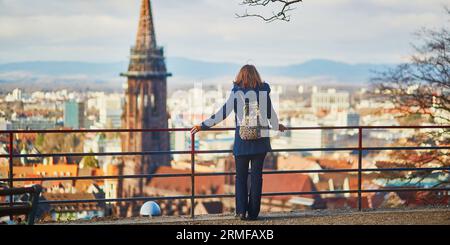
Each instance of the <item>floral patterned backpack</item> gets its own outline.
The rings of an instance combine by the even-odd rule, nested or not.
[[[244,100],[245,104],[243,110],[244,113],[242,122],[241,123],[239,130],[239,135],[242,140],[257,140],[261,138],[261,127],[262,129],[260,122],[260,111],[259,106],[257,101],[253,103],[248,102]]]

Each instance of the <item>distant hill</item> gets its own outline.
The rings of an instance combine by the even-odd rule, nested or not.
[[[264,67],[263,69],[269,74],[273,74],[294,77],[298,77],[302,78],[306,77],[323,76],[333,78],[338,81],[352,83],[357,82],[359,83],[368,81],[373,71],[385,69],[393,65],[381,64],[383,65],[375,64],[350,64],[326,60],[313,60],[300,64],[278,67]]]
[[[299,78],[297,79],[312,77],[329,77],[340,82],[351,83],[363,83],[369,80],[372,72],[378,70],[382,70],[394,65],[391,64],[350,64],[328,60],[318,60],[305,61],[305,63],[282,66],[262,66],[258,67],[263,75]],[[240,67],[240,64],[228,63],[223,63],[205,62],[183,58],[168,58],[168,67],[175,76],[191,77],[195,78],[214,77],[229,76],[230,74],[234,75]]]
[[[14,63],[0,64],[0,72],[19,72],[17,71],[32,73],[38,75],[59,76],[82,75],[91,75],[100,77],[103,76],[119,76],[117,75],[127,67],[127,62],[106,63],[72,62],[70,61],[35,61],[31,62],[22,62]]]
[[[127,70],[128,62],[97,63],[83,62],[59,61],[35,61],[33,62],[24,62],[0,64],[0,82],[3,88],[8,89],[13,86],[29,86],[46,87],[49,83],[52,89],[60,81],[59,86],[92,88],[97,87],[103,88],[106,86],[116,89],[121,87],[119,74]],[[298,80],[314,77],[324,77],[335,82],[350,84],[360,84],[368,81],[372,71],[384,69],[393,65],[383,64],[350,64],[328,60],[312,60],[304,63],[282,66],[262,66],[258,67],[265,77],[281,77],[290,78]],[[167,59],[168,70],[175,76],[170,80],[172,86],[180,85],[184,81],[198,80],[207,81],[215,78],[226,77],[234,77],[241,65],[240,64],[220,62],[208,62],[191,59],[175,57],[171,57]],[[71,81],[77,84],[72,85]]]

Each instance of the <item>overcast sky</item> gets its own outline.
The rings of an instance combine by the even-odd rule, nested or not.
[[[411,49],[409,45],[414,39],[413,33],[423,26],[435,28],[450,24],[443,10],[444,0],[304,0],[292,14],[292,21],[288,23],[282,22],[267,24],[257,19],[236,19],[234,15],[245,10],[237,0],[153,0],[153,4],[158,42],[165,47],[167,56],[187,57],[208,61],[226,61],[240,63],[250,62],[262,65],[272,65],[297,63],[312,59],[329,59],[351,63],[364,62],[376,63],[399,62],[406,58]],[[61,60],[103,62],[127,61],[130,46],[134,43],[140,4],[139,0],[0,0],[0,63],[41,60]]]

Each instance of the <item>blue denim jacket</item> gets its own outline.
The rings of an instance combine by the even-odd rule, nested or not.
[[[239,126],[238,121],[242,114],[242,109],[237,107],[237,100],[241,100],[245,99],[236,95],[240,93],[246,95],[251,91],[255,93],[258,100],[258,103],[267,102],[267,110],[263,110],[267,115],[267,119],[272,127],[278,126],[278,118],[271,101],[270,96],[271,89],[268,83],[263,83],[261,86],[255,89],[251,88],[250,89],[244,88],[234,85],[230,95],[226,102],[218,112],[203,122],[201,126],[204,131],[216,125],[228,117],[233,110],[235,113],[235,122],[236,124],[235,137],[233,149],[233,154],[236,156],[240,156],[262,154],[271,151],[270,137],[263,137],[257,140],[242,140],[239,135]],[[268,98],[260,98],[260,94],[264,94]]]

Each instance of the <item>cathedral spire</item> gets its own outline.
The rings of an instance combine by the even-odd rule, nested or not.
[[[156,40],[153,20],[151,4],[151,0],[142,0],[140,16],[138,31],[136,42],[136,49],[152,49],[156,48]]]

